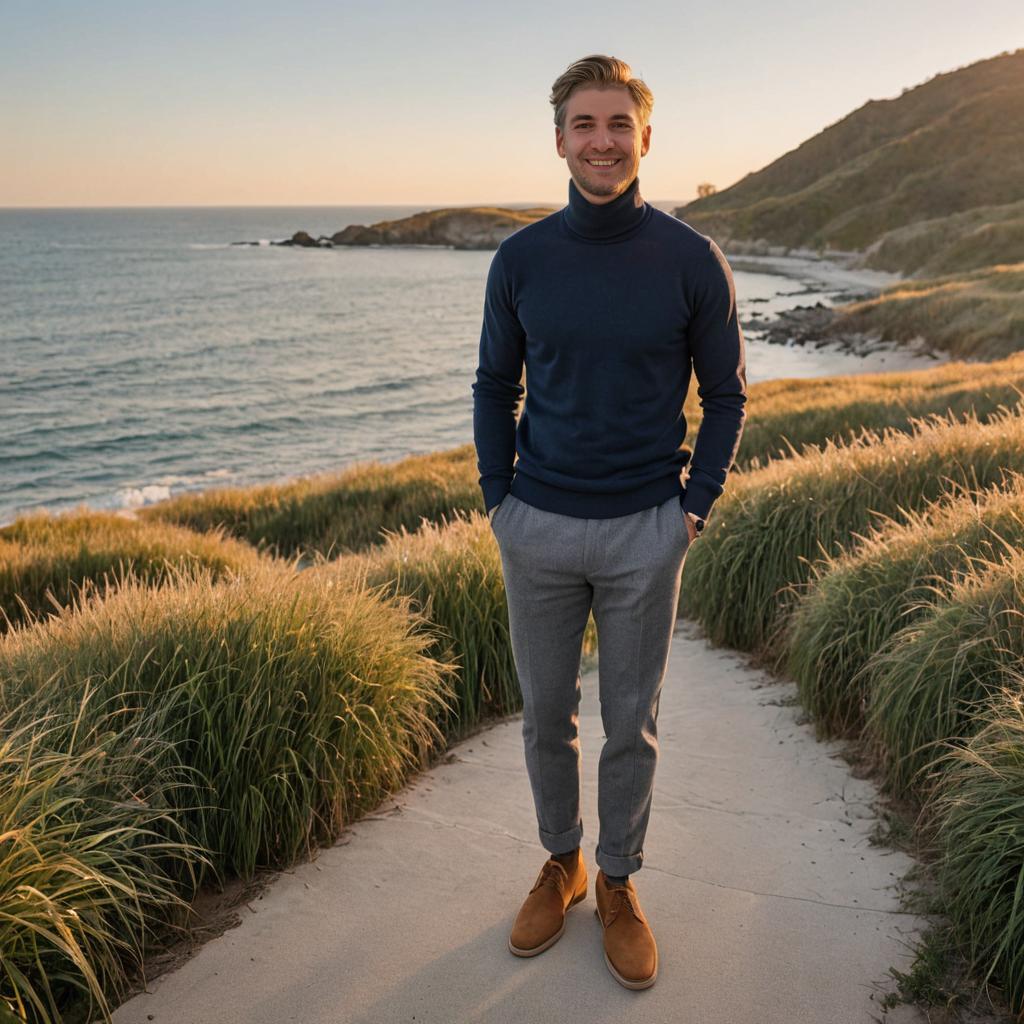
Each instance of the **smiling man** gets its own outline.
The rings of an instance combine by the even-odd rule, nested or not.
[[[567,909],[586,897],[588,878],[581,850],[579,707],[582,640],[591,611],[597,625],[599,694],[605,737],[599,760],[595,897],[607,968],[622,985],[637,990],[655,983],[658,949],[631,876],[641,868],[658,754],[657,717],[686,553],[703,527],[734,463],[746,415],[745,353],[730,268],[714,241],[648,204],[639,193],[638,163],[650,150],[652,93],[622,60],[595,54],[572,64],[552,86],[556,148],[570,172],[568,206],[506,237],[493,257],[488,274],[474,395],[474,435],[482,493],[501,556],[514,660],[522,693],[525,756],[542,846],[551,854],[519,910],[508,938],[509,950],[520,957],[540,954],[562,936]],[[688,430],[682,407],[694,373],[703,416],[692,450],[682,446]],[[525,365],[526,397],[521,417],[517,417]]]

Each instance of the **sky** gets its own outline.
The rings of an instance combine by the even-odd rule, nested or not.
[[[639,0],[635,6],[597,0],[575,5],[527,0],[497,4],[482,0],[270,1],[0,0],[0,206],[413,205],[434,206],[510,202],[566,203],[569,174],[555,148],[551,84],[575,59],[601,52],[625,60],[654,93],[651,148],[640,164],[641,191],[650,201],[689,201],[705,180],[722,189],[762,167],[871,99],[891,98],[935,75],[1024,46],[1024,4],[1019,0],[864,0],[856,5],[807,0],[726,0],[698,4],[685,0]]]

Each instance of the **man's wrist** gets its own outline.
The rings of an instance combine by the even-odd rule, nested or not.
[[[691,520],[698,535],[702,532],[706,524],[706,521],[695,513],[691,511],[686,511],[686,516]]]

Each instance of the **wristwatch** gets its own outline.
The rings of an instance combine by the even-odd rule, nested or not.
[[[698,516],[692,512],[686,512],[686,514],[694,524],[698,537],[701,533],[706,525],[706,520]]]

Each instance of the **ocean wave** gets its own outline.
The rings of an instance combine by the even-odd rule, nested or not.
[[[141,487],[127,487],[119,489],[116,493],[117,508],[136,508],[166,500],[170,497],[170,487],[166,485],[149,484]]]

